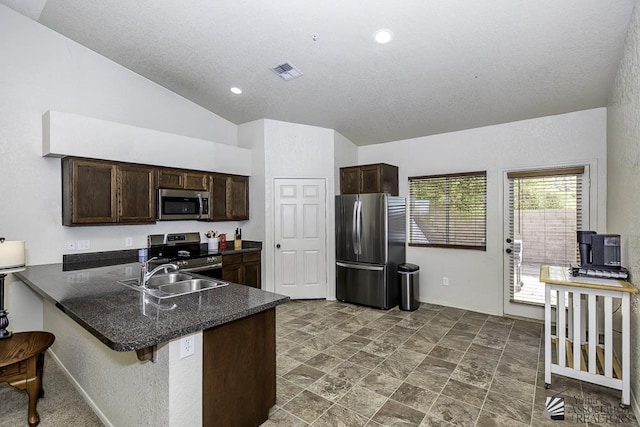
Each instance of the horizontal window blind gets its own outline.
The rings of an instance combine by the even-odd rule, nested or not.
[[[540,304],[544,304],[544,292],[515,292],[523,287],[530,290],[533,284],[527,284],[524,276],[529,269],[537,275],[541,264],[563,265],[568,266],[577,263],[578,248],[576,241],[576,231],[582,229],[582,188],[584,173],[584,167],[567,168],[517,172],[511,172],[507,174],[509,185],[509,228],[513,251],[510,264],[510,274],[512,281],[510,288],[510,301]]]
[[[414,246],[449,247],[482,250],[486,250],[486,171],[415,177],[409,177],[409,218],[410,222],[409,239],[409,245]]]

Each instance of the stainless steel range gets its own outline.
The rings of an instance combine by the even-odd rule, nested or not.
[[[187,233],[182,233],[160,234],[148,235],[148,259],[157,258],[151,262],[154,265],[170,262],[176,264],[181,271],[198,273],[205,276],[222,279],[222,254],[215,252],[208,252],[206,244],[200,244],[200,233],[196,232],[189,232]]]

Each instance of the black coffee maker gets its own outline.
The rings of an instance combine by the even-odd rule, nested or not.
[[[598,234],[593,231],[577,231],[577,241],[579,245],[580,262],[580,266],[572,268],[572,274],[575,276],[584,276],[609,278],[628,279],[629,275],[628,270],[621,266],[620,234]]]
[[[580,266],[585,267],[608,268],[614,268],[619,269],[621,265],[620,256],[620,235],[616,234],[598,234],[593,231],[577,231],[577,240],[579,244],[580,262]]]

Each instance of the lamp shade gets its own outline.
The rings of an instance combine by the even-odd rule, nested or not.
[[[25,267],[25,246],[24,241],[2,241],[0,244],[0,273],[6,273],[15,271],[19,271]]]

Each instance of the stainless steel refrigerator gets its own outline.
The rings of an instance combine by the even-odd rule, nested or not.
[[[397,277],[397,266],[405,261],[406,221],[404,198],[375,193],[375,194],[341,195],[336,197],[336,296],[338,300],[384,309],[388,309],[397,305],[399,300],[399,285]]]

